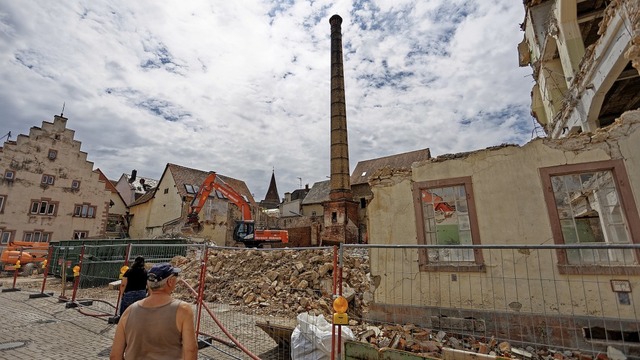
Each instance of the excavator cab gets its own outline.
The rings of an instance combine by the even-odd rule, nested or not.
[[[237,221],[234,230],[233,234],[233,238],[235,241],[244,243],[246,247],[260,247],[258,242],[255,241],[255,229],[253,221]]]

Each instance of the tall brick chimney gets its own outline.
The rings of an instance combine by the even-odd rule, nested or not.
[[[344,82],[341,25],[343,19],[335,14],[329,20],[331,27],[331,94],[330,98],[331,104],[331,144],[330,151],[331,155],[330,166],[331,171],[329,200],[323,203],[324,213],[324,225],[321,235],[322,241],[326,244],[351,243],[358,242],[358,203],[354,202],[351,189],[350,177],[346,108]]]
[[[339,15],[334,15],[330,18],[331,32],[331,94],[330,98],[331,104],[331,132],[330,136],[331,140],[331,162],[330,166],[331,170],[330,183],[330,199],[334,200],[341,199],[352,199],[350,181],[348,141],[345,93],[343,63],[342,42],[341,27],[342,19]]]

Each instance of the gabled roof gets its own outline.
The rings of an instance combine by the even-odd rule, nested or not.
[[[329,200],[330,186],[330,180],[323,181],[314,183],[312,187],[302,201],[302,205],[306,205],[317,204],[322,203]]]
[[[361,161],[357,164],[350,179],[351,185],[366,184],[370,175],[374,173],[377,170],[388,166],[392,168],[411,168],[411,165],[415,162],[431,159],[429,147],[424,149],[398,154],[369,160]]]
[[[194,193],[188,193],[184,185],[188,185],[200,187],[203,181],[204,181],[210,172],[189,168],[175,164],[168,163],[162,176],[159,182],[166,176],[168,170],[170,171],[173,177],[178,193],[182,196],[189,196],[193,197]],[[252,206],[255,206],[255,201],[245,182],[240,180],[229,177],[218,173],[217,177],[226,183],[236,191],[245,197]]]

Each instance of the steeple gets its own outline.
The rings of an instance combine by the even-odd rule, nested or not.
[[[273,170],[272,175],[268,189],[264,200],[260,204],[262,208],[270,209],[277,208],[280,202],[280,198],[278,192],[275,177],[275,170]]]

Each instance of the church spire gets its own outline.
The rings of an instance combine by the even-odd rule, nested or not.
[[[280,197],[278,193],[275,177],[275,170],[273,170],[269,186],[265,198],[261,203],[262,207],[269,209],[277,208],[280,202]]]

